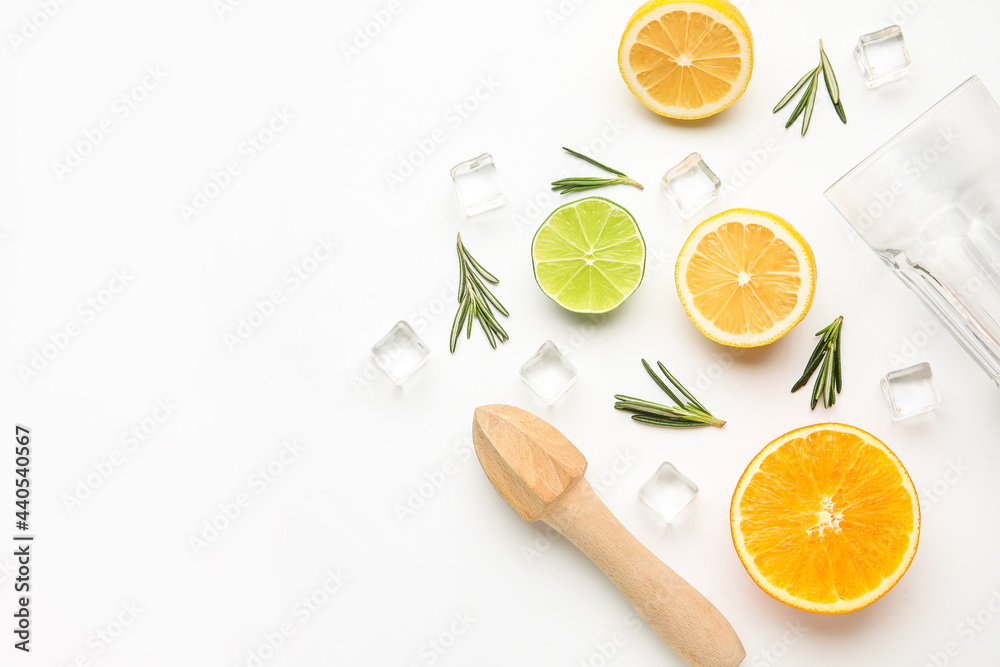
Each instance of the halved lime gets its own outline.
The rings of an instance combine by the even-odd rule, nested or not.
[[[535,278],[543,293],[568,310],[581,313],[605,313],[621,305],[641,284],[645,262],[645,244],[635,219],[628,211],[615,203],[601,197],[589,197],[566,204],[553,211],[537,231],[533,239],[531,251]]]

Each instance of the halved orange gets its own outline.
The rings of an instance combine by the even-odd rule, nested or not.
[[[846,613],[870,605],[893,587],[909,567],[919,542],[920,514],[916,490],[902,463],[881,441],[863,430],[843,424],[824,423],[793,430],[770,443],[753,459],[738,482],[731,505],[731,527],[735,548],[746,570],[761,589],[775,599],[802,610],[830,614]]]
[[[692,231],[679,253],[675,274],[677,291],[685,311],[700,331],[712,340],[735,347],[755,347],[777,340],[800,322],[810,307],[814,293],[816,269],[812,251],[805,239],[788,223],[774,214],[748,209],[731,209],[706,220]]]
[[[638,9],[628,23],[619,46],[619,67],[626,84],[634,95],[646,106],[657,113],[671,118],[692,119],[710,116],[728,107],[744,93],[750,79],[753,61],[751,33],[745,19],[736,7],[726,0],[651,0]]]

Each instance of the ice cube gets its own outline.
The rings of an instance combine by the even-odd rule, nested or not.
[[[664,462],[650,479],[639,489],[638,496],[658,515],[669,524],[694,498],[698,492],[698,488],[696,484],[684,475],[670,462]]]
[[[548,339],[529,360],[524,363],[520,370],[521,377],[547,405],[553,405],[576,381],[578,377],[577,370],[555,343]]]
[[[868,88],[875,88],[899,79],[905,75],[910,63],[910,59],[900,26],[894,25],[881,30],[863,35],[859,39],[854,51],[857,62],[865,77],[865,83]]]
[[[940,394],[934,381],[930,365],[925,362],[907,368],[890,372],[881,380],[881,386],[889,408],[892,421],[899,421],[918,414],[929,412],[940,403]]]
[[[721,181],[707,165],[699,153],[695,152],[686,157],[682,162],[669,170],[661,180],[661,191],[675,207],[683,218],[688,218],[716,198],[721,188]]]
[[[457,192],[460,204],[466,216],[473,216],[497,208],[505,203],[506,198],[499,186],[496,168],[493,158],[488,152],[459,164],[452,168],[451,176]]]
[[[406,321],[398,321],[388,333],[371,348],[371,355],[375,362],[395,383],[402,385],[418,369],[426,362],[430,351],[427,346]]]

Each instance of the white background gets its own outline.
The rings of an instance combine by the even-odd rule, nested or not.
[[[2,541],[13,544],[13,424],[33,429],[33,653],[12,650],[12,547],[0,550],[2,665],[254,665],[253,652],[268,665],[680,665],[597,569],[569,544],[521,521],[483,476],[468,439],[474,406],[499,402],[521,406],[549,420],[581,449],[608,505],[639,540],[707,595],[731,619],[754,665],[984,665],[1000,655],[1000,604],[997,389],[848,228],[821,192],[876,147],[973,73],[1000,95],[995,33],[1000,7],[992,1],[743,2],[756,47],[752,81],[737,105],[709,120],[686,123],[657,118],[630,96],[616,68],[617,43],[636,2],[401,0],[389,23],[353,54],[344,49],[389,2],[244,1],[229,12],[210,0],[150,4],[115,0],[60,3],[52,18],[34,19],[45,3],[15,0],[3,8],[0,250],[4,430]],[[922,497],[923,530],[913,567],[889,594],[870,608],[839,618],[800,613],[765,596],[747,576],[732,547],[728,524],[730,494],[746,464],[768,441],[792,428],[826,420],[852,423],[882,438],[906,464]],[[703,337],[685,317],[672,284],[675,253],[697,220],[735,205],[767,209],[791,221],[813,245],[819,269],[815,300],[804,322],[779,342],[738,356]],[[546,185],[563,174],[592,174],[589,167],[560,154],[562,144],[594,154],[648,186],[602,191],[636,215],[649,248],[644,285],[629,301],[599,324],[563,311],[538,291],[530,270],[529,239],[556,202]],[[479,333],[448,354],[459,230],[473,254],[502,280],[495,293],[510,308],[509,341],[493,352]],[[612,409],[614,392],[657,397],[639,357],[663,360],[728,425],[680,433],[637,425]],[[820,36],[838,73],[849,124],[842,127],[822,92],[806,139],[770,113],[774,103],[817,59]],[[814,345],[813,333],[844,314],[844,391],[833,409],[809,412],[807,395],[788,393]],[[733,191],[688,222],[679,219],[655,186],[662,172],[696,149]],[[900,21],[914,62],[905,81],[867,91],[851,54],[857,36]],[[877,382],[887,370],[920,361],[931,362],[944,400],[936,412],[897,424],[890,421]],[[508,204],[474,220],[461,215],[448,172],[454,164],[489,150],[495,156]],[[400,389],[373,368],[368,349],[399,319],[409,319],[433,350],[428,364]],[[556,406],[547,409],[518,377],[518,367],[548,338],[570,350],[581,379]],[[667,459],[699,484],[700,494],[670,528],[636,498],[637,488]],[[225,337],[276,289],[283,300],[246,341],[230,349]],[[196,216],[181,213],[231,160],[240,170]],[[295,116],[251,161],[245,141],[268,126],[277,108]],[[313,254],[320,238],[338,246],[301,285],[285,276]],[[293,439],[301,449],[269,484],[254,476]],[[385,179],[432,137],[433,151],[394,189]],[[250,502],[215,538],[204,528],[242,495]],[[412,515],[398,512],[423,482],[444,477]],[[56,170],[81,143],[88,154],[66,174]],[[265,642],[284,623],[292,632],[275,654]],[[85,143],[105,118],[112,128],[90,152]],[[161,423],[152,422],[158,399],[177,406]],[[135,427],[150,434],[132,450],[122,436]],[[130,278],[118,294],[104,291],[122,269]],[[125,118],[120,96],[142,97]],[[147,67],[166,74],[142,88]],[[322,600],[306,615],[300,598]]]

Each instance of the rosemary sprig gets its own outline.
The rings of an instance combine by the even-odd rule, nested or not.
[[[613,178],[583,177],[571,177],[558,180],[552,183],[552,190],[564,194],[612,185],[621,184],[631,185],[641,190],[644,189],[642,185],[622,172],[607,166],[589,157],[563,146],[564,151],[617,176]]]
[[[467,339],[471,337],[473,318],[478,319],[490,345],[495,349],[498,341],[505,342],[509,337],[492,312],[493,307],[506,318],[510,314],[486,286],[483,281],[493,284],[498,284],[499,280],[478,263],[463,245],[460,234],[457,238],[457,251],[459,260],[460,282],[458,292],[459,306],[450,335],[450,352],[455,353],[458,338],[465,323]]]
[[[643,358],[642,363],[648,374],[676,405],[669,406],[623,395],[615,395],[615,409],[635,413],[630,417],[635,421],[653,425],[676,428],[693,428],[707,426],[722,427],[726,422],[713,416],[684,386],[680,384],[661,362],[657,362],[659,369],[679,394],[689,401],[685,403],[657,374]]]
[[[827,89],[833,104],[837,104],[840,100],[839,95],[839,87],[831,64],[823,46],[822,39],[819,40],[820,50],[820,61]]]
[[[827,89],[832,102],[837,113],[843,124],[847,124],[846,114],[840,99],[839,86],[831,64],[823,47],[822,38],[820,41],[820,48],[821,64]]]
[[[812,118],[818,86],[819,77],[821,73],[832,103],[841,121],[846,124],[847,120],[840,96],[839,86],[831,63],[824,49],[822,39],[819,40],[820,62],[816,67],[805,74],[786,94],[773,109],[772,113],[776,113],[791,101],[799,91],[805,87],[805,91],[784,127],[789,128],[801,114],[802,120],[801,136],[805,136]]]
[[[841,333],[844,316],[840,316],[832,323],[820,331],[816,335],[821,337],[809,359],[802,377],[796,382],[791,391],[795,392],[806,384],[815,371],[819,368],[819,373],[812,392],[811,401],[811,409],[815,409],[821,396],[823,398],[824,408],[828,408],[835,404],[837,395],[842,391],[841,353]]]

